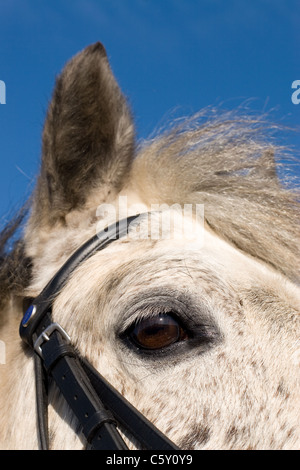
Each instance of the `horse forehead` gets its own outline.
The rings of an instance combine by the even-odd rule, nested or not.
[[[280,276],[276,276],[258,262],[240,251],[219,237],[206,226],[202,218],[195,219],[191,213],[171,209],[163,215],[159,212],[143,215],[137,225],[132,226],[128,237],[115,241],[102,252],[95,255],[77,271],[81,285],[93,284],[105,274],[108,286],[116,288],[129,272],[138,272],[142,279],[149,277],[150,267],[152,273],[158,273],[162,276],[168,277],[167,267],[172,268],[174,273],[177,269],[180,273],[187,272],[196,278],[198,273],[203,283],[216,285],[216,278],[228,287],[245,293],[249,302],[258,311],[258,304],[270,320],[274,315],[278,323],[279,317],[274,311],[282,311],[286,306],[285,302],[274,301],[269,289],[264,289],[265,285],[276,282],[271,291],[286,291],[285,286]],[[64,246],[74,246],[75,239],[73,231],[60,246],[61,250],[60,261],[67,251]],[[89,229],[87,238],[96,233],[99,228],[99,224]],[[51,263],[40,263],[46,272],[51,267]],[[77,234],[77,242],[84,241],[85,234]],[[276,308],[271,312],[269,307],[271,298]],[[58,259],[57,253],[55,253],[55,266]],[[252,289],[253,279],[254,285],[260,289]],[[130,277],[126,277],[126,283],[130,282]],[[246,286],[252,285],[247,291]],[[105,220],[100,224],[105,226]]]
[[[149,222],[144,219],[141,232],[135,232],[132,238],[112,243],[108,250],[100,253],[91,260],[92,266],[85,268],[91,273],[99,271],[99,281],[104,273],[105,283],[101,285],[109,292],[117,291],[123,280],[125,286],[133,282],[138,275],[141,285],[144,281],[148,285],[162,280],[176,284],[180,277],[188,275],[191,284],[197,280],[197,290],[201,286],[205,289],[210,289],[211,294],[220,292],[225,293],[226,299],[236,294],[241,298],[246,299],[244,304],[256,316],[262,318],[266,324],[271,323],[275,328],[289,330],[289,325],[293,324],[294,331],[299,331],[300,293],[299,289],[280,275],[241,252],[202,225],[201,238],[186,239],[181,231],[179,237],[168,237],[162,238],[140,237],[141,233],[149,233]],[[155,223],[161,224],[158,219],[154,218]],[[195,221],[188,220],[189,225]],[[175,232],[170,231],[171,235]]]

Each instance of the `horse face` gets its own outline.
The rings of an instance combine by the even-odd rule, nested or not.
[[[180,447],[188,449],[215,448],[281,448],[297,446],[297,421],[299,349],[299,297],[294,287],[277,274],[241,253],[205,229],[204,240],[191,242],[183,239],[155,240],[137,238],[136,232],[130,240],[118,240],[103,251],[95,255],[78,269],[54,305],[54,318],[65,326],[81,353],[140,411]],[[140,221],[139,236],[150,228],[146,219]]]

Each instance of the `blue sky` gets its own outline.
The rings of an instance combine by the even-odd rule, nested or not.
[[[105,46],[114,72],[131,105],[135,117],[138,138],[146,138],[174,108],[177,114],[191,114],[206,106],[219,105],[231,109],[246,101],[256,113],[272,112],[272,119],[290,126],[300,126],[300,106],[292,103],[292,82],[300,79],[300,0],[50,0],[0,0],[0,79],[6,83],[6,104],[0,105],[0,219],[3,223],[12,209],[19,206],[32,189],[39,165],[41,134],[44,118],[55,77],[69,58],[89,44],[100,40]],[[300,138],[294,132],[282,137],[299,150]]]

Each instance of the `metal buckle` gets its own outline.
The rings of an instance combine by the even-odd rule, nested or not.
[[[45,341],[49,341],[50,337],[50,336],[55,330],[59,332],[66,341],[68,345],[69,342],[70,344],[71,339],[64,329],[57,323],[51,323],[41,334],[36,340],[34,344],[34,349],[42,358],[42,350],[41,346]]]

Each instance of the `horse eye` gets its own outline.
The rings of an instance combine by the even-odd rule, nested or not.
[[[182,341],[188,338],[187,334],[174,317],[170,314],[159,314],[159,315],[139,321],[130,331],[128,337],[135,345],[141,349],[148,350],[157,350],[165,348],[176,342]]]

